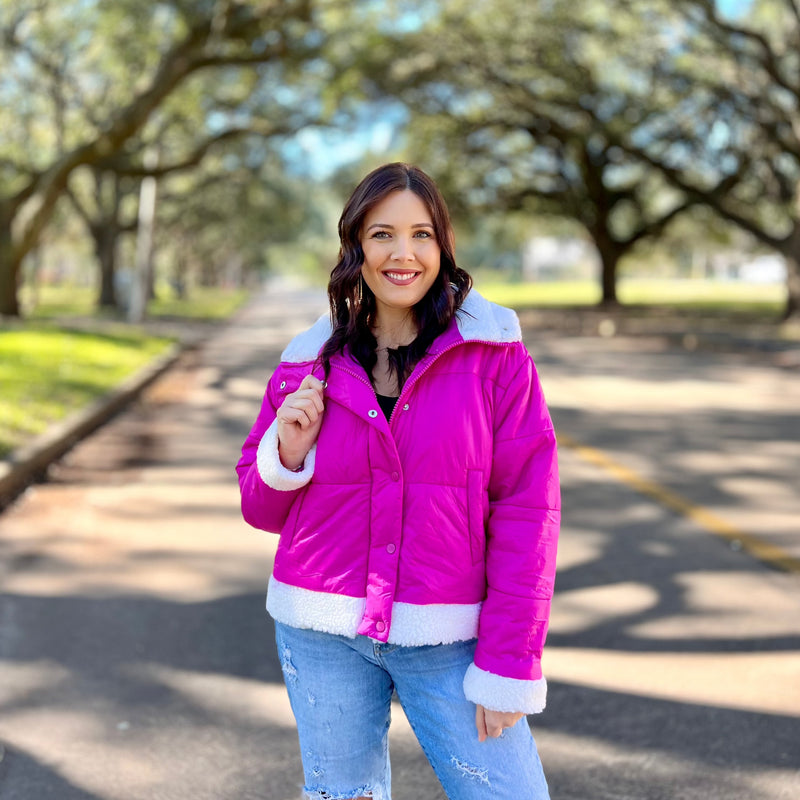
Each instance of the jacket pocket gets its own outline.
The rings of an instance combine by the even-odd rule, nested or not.
[[[476,564],[485,558],[486,533],[485,528],[483,494],[483,472],[479,470],[467,470],[467,501],[468,523],[472,564]]]
[[[299,493],[291,507],[285,523],[282,529],[280,538],[287,551],[291,549],[297,528],[298,521],[305,497],[308,491],[308,485]]]

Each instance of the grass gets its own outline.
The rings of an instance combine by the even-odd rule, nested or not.
[[[75,330],[49,324],[27,323],[16,328],[0,331],[0,385],[4,386],[0,399],[0,456],[4,456],[30,438],[43,432],[51,424],[84,407],[113,388],[168,348],[170,339],[150,336],[141,331],[125,330],[104,333]]]
[[[0,459],[45,430],[48,426],[85,407],[114,388],[168,348],[173,339],[148,334],[145,326],[131,326],[122,321],[119,314],[95,311],[95,290],[81,287],[42,287],[37,290],[36,306],[31,308],[33,298],[23,290],[21,297],[23,307],[29,309],[27,318],[0,330]],[[148,310],[148,319],[222,320],[230,316],[246,299],[247,292],[196,288],[186,300],[169,297],[152,302]]]
[[[230,317],[244,302],[248,296],[248,291],[239,289],[235,290],[200,288],[193,290],[188,298],[182,299],[171,297],[160,298],[151,302],[148,308],[148,315],[153,318],[174,317],[199,320],[221,320]]]
[[[779,315],[785,303],[785,290],[781,286],[698,280],[663,280],[632,279],[619,281],[618,296],[622,305],[670,307],[680,310],[703,312],[708,311],[755,314],[774,317]],[[476,288],[489,299],[500,304],[519,308],[539,306],[592,306],[599,302],[601,295],[599,285],[591,281],[569,282],[513,283],[487,282],[476,282]]]
[[[193,289],[185,299],[179,299],[167,290],[161,291],[158,298],[148,305],[147,317],[151,319],[178,318],[209,321],[226,319],[244,302],[248,295],[247,290],[198,287]],[[35,304],[32,292],[26,287],[20,295],[23,308],[29,309],[26,314],[28,319],[39,320],[50,320],[74,317],[96,316],[96,289],[74,286],[44,286],[37,290]],[[122,317],[121,312],[105,311],[99,313],[100,317]]]
[[[599,302],[601,295],[598,285],[594,282],[515,283],[475,280],[475,288],[488,299],[501,305],[517,308],[535,306],[593,305]]]

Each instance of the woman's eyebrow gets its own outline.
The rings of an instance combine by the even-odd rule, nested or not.
[[[373,223],[366,229],[369,230],[376,227],[394,229],[393,225],[385,223]],[[413,228],[433,228],[432,223],[418,223],[411,226]]]

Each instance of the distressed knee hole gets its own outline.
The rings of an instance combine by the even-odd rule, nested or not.
[[[298,676],[297,670],[291,660],[291,651],[288,646],[284,645],[281,650],[280,657],[281,666],[284,676],[288,682],[296,683]]]
[[[336,793],[331,793],[321,789],[314,790],[307,788],[304,789],[304,796],[310,800],[358,800],[358,798],[373,798],[378,799],[371,788],[367,787],[363,787],[352,790],[352,792]]]
[[[466,778],[477,781],[482,784],[490,785],[488,777],[488,770],[477,767],[461,761],[456,756],[451,756],[451,764]]]

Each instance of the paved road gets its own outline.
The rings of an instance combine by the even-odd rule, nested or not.
[[[232,465],[257,408],[268,371],[288,337],[320,313],[318,295],[276,292],[156,384],[137,405],[77,448],[52,473],[52,481],[31,491],[0,520],[0,800],[294,800],[301,782],[296,739],[262,602],[275,542],[241,523]],[[547,712],[531,719],[556,800],[797,800],[800,790],[800,577],[771,570],[690,520],[639,493],[575,449],[564,448],[562,455],[565,513],[557,593],[546,665],[551,687]],[[531,333],[530,337],[560,433],[599,449],[626,467],[790,549],[797,545],[799,450],[795,375],[748,358],[663,352],[655,341],[577,339]],[[391,732],[396,800],[437,800],[444,798],[399,709]]]

